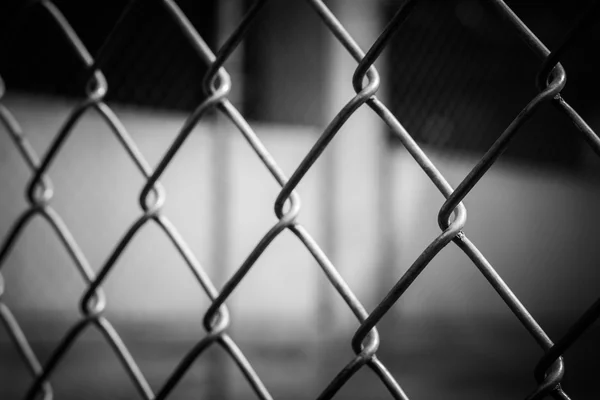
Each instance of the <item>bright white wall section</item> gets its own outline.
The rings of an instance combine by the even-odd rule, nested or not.
[[[535,316],[563,317],[582,309],[595,298],[600,252],[595,243],[600,188],[596,183],[549,170],[538,170],[502,162],[492,168],[465,201],[469,214],[465,231]],[[95,269],[99,268],[130,224],[141,214],[137,202],[143,181],[120,147],[96,115],[84,116],[49,172],[57,190],[52,203],[68,225]],[[198,317],[208,302],[170,244],[151,223],[135,239],[106,282],[109,316],[155,320]],[[324,280],[321,272],[306,250],[287,232],[269,247],[230,301],[240,326],[261,320],[291,331],[307,323],[317,310],[317,282]],[[76,318],[78,298],[85,288],[65,252],[43,220],[36,218],[17,244],[3,271],[6,281],[6,301],[23,315],[38,318],[48,312]],[[376,150],[361,152],[360,163],[354,164],[356,175],[341,167],[336,169],[336,198],[342,200],[335,219],[336,264],[360,298],[371,302],[384,297],[380,290],[395,283],[375,267],[378,259],[377,232],[378,209],[368,186],[378,164]],[[167,192],[165,211],[211,275],[217,275],[210,262],[214,221],[212,184],[213,140],[213,126],[201,125],[192,135],[162,180]],[[471,262],[452,244],[433,261],[395,309],[404,316],[509,316],[508,311]],[[220,128],[231,139],[230,176],[222,177],[230,188],[227,266],[226,276],[230,276],[275,221],[272,209],[279,188],[237,132],[227,128]],[[398,277],[439,232],[435,219],[443,198],[404,150],[393,153],[393,213],[389,222],[395,224],[394,270]],[[116,111],[153,166],[163,153],[183,120],[182,115],[120,109]],[[5,134],[0,135],[0,180],[2,187],[0,225],[3,236],[25,206],[23,191],[30,174]],[[7,101],[37,150],[43,150],[69,110],[66,103],[14,96]],[[315,131],[279,126],[258,126],[256,131],[288,175],[316,140]],[[304,202],[300,219],[319,241],[323,239],[323,196],[323,165],[317,164],[298,188]],[[449,156],[426,150],[447,178],[455,186],[474,164],[475,158]],[[343,309],[338,308],[340,317],[336,324],[346,320]],[[337,145],[344,146],[342,131]]]

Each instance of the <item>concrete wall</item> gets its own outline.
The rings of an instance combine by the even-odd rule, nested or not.
[[[167,198],[164,213],[173,221],[211,277],[229,277],[276,220],[272,209],[279,187],[233,126],[216,127],[206,123],[198,126],[161,181],[166,188]],[[50,170],[56,193],[52,205],[65,220],[94,269],[98,270],[124,232],[141,214],[137,201],[144,181],[116,140],[97,115],[92,112],[81,120]],[[106,282],[109,314],[155,319],[178,317],[198,316],[207,306],[206,298],[169,241],[159,228],[151,223],[139,232]],[[7,284],[6,301],[25,316],[56,312],[76,316],[77,300],[85,288],[68,256],[44,220],[37,217],[25,231],[3,269]],[[317,272],[309,255],[290,234],[284,233],[261,258],[232,299],[232,306],[243,318],[296,319],[314,312],[312,279]],[[166,114],[145,111],[119,110],[118,114],[151,165],[155,165],[165,151],[184,120],[184,115]],[[42,153],[68,113],[68,103],[26,97],[15,97],[6,101],[38,152]],[[3,131],[0,147],[2,151],[0,177],[2,188],[0,222],[3,237],[25,206],[24,190],[30,174],[8,137]],[[299,128],[258,126],[256,131],[288,175],[316,138],[315,131]],[[318,166],[301,185],[304,207],[302,220],[318,239],[322,227],[317,217],[320,192],[316,183],[321,170]],[[214,232],[216,224],[223,224],[215,216],[224,199],[215,198],[215,178],[224,181],[231,194],[227,243],[215,243]],[[216,134],[224,136],[231,163],[228,176],[221,176],[212,169],[222,155],[215,152]],[[213,247],[226,248],[226,271],[216,271],[212,261]]]
[[[566,318],[591,303],[597,294],[599,251],[595,243],[595,229],[600,213],[596,205],[600,195],[600,185],[571,174],[531,168],[499,162],[467,198],[468,220],[465,231],[534,314]],[[219,128],[204,124],[193,134],[162,180],[168,194],[164,213],[173,221],[211,276],[230,276],[275,221],[272,208],[278,187],[239,134],[229,126]],[[143,181],[118,144],[95,114],[84,117],[49,172],[57,191],[52,203],[73,233],[93,267],[97,270],[130,224],[141,214],[136,201]],[[435,216],[444,199],[403,150],[391,154],[392,213],[388,222],[394,225],[394,262],[392,266],[376,262],[381,249],[369,243],[383,242],[379,232],[352,228],[382,218],[375,203],[368,210],[360,200],[363,192],[346,186],[336,196],[344,213],[331,221],[339,225],[338,266],[357,293],[371,307],[384,296],[381,290],[391,287],[394,274],[398,277],[439,232]],[[106,282],[109,314],[156,319],[197,315],[206,307],[206,298],[172,247],[157,227],[149,224],[134,240]],[[265,253],[230,302],[241,318],[250,321],[265,320],[276,325],[297,321],[301,325],[317,311],[316,291],[324,277],[308,253],[291,234],[285,232]],[[44,220],[36,218],[24,233],[3,269],[6,280],[6,301],[24,315],[41,315],[49,311],[76,316],[77,300],[85,287],[68,257]],[[508,311],[467,258],[452,244],[435,259],[395,309],[409,316],[457,315],[508,315]],[[122,109],[117,112],[153,166],[165,150],[183,120],[183,115],[149,113],[142,110]],[[36,149],[42,152],[68,112],[68,104],[26,97],[12,97],[7,101]],[[1,159],[0,180],[2,189],[0,223],[3,236],[25,206],[23,191],[30,174],[5,133],[0,136]],[[229,175],[222,177],[232,195],[227,204],[229,240],[220,247],[226,249],[226,272],[215,271],[211,263],[216,208],[222,202],[214,197],[214,142],[216,132],[226,136],[230,163]],[[317,133],[309,129],[257,126],[256,131],[285,171],[290,174],[314,141]],[[324,212],[323,166],[318,163],[299,188],[303,201],[301,220],[320,242],[327,227]],[[452,184],[456,185],[474,164],[473,157],[428,153]],[[372,151],[348,159],[357,160],[368,170],[380,162]]]
[[[597,297],[599,272],[596,266],[600,260],[600,252],[596,245],[595,226],[600,219],[600,212],[595,205],[600,199],[600,184],[575,173],[515,165],[500,160],[479,183],[465,201],[468,212],[465,233],[478,247],[522,301],[535,314],[547,318],[571,320]],[[408,292],[404,307],[407,313],[415,315],[446,313],[468,316],[508,316],[508,310],[470,261],[455,245],[450,244],[431,264]],[[394,185],[396,217],[399,234],[396,250],[398,270],[405,270],[439,231],[436,220],[437,212],[443,203],[443,198],[416,165],[401,150],[394,158]],[[473,156],[454,156],[428,151],[432,159],[451,184],[456,187],[477,161]]]
[[[595,244],[600,184],[574,175],[499,162],[466,199],[468,220],[465,231],[552,337],[559,337],[597,295],[600,252]],[[410,396],[464,398],[477,393],[494,393],[500,399],[524,394],[532,388],[531,370],[542,353],[469,260],[452,243],[431,263],[381,324],[382,358]],[[326,186],[325,162],[318,162],[298,188],[304,204],[299,218],[320,243],[335,243],[333,260],[359,298],[371,309],[439,232],[436,221],[443,198],[404,150],[390,151],[386,164],[379,159],[386,153],[353,150],[354,157],[340,157],[332,179],[340,192],[333,194]],[[286,232],[268,248],[228,303],[233,315],[233,335],[278,397],[288,398],[291,391],[316,393],[348,362],[350,338],[358,325],[298,240]],[[201,124],[162,179],[167,193],[165,211],[220,288],[275,221],[272,208],[278,187],[233,127]],[[209,303],[162,231],[150,224],[136,237],[103,286],[109,301],[106,313],[156,387],[202,334],[201,317]],[[52,203],[65,221],[96,271],[125,231],[141,213],[136,202],[143,181],[113,137],[95,114],[83,118],[50,171],[57,192]],[[68,257],[46,222],[38,217],[27,229],[2,269],[7,284],[4,300],[14,311],[29,339],[47,354],[78,317],[78,300],[85,288]],[[118,114],[149,161],[155,165],[184,119],[181,115],[117,108]],[[6,135],[0,131],[0,235],[4,236],[16,217],[25,209],[24,189],[30,174]],[[66,116],[71,103],[14,96],[6,100],[38,152],[44,149]],[[285,171],[290,174],[318,136],[312,129],[256,125],[256,131]],[[97,331],[86,331],[61,371],[75,371],[87,380],[91,366],[101,365],[103,371],[116,371],[108,387],[131,387]],[[591,390],[597,354],[592,335],[585,336],[568,357],[580,394]],[[211,361],[211,369],[221,382],[204,385],[201,379],[187,379],[180,393],[201,393],[213,384],[238,398],[249,389],[231,362],[221,368]],[[477,160],[472,157],[426,151],[451,183],[456,186]],[[371,374],[359,373],[340,395],[379,398],[387,397]],[[217,149],[229,149],[227,175],[213,171],[222,155]],[[341,205],[334,218],[326,218],[327,198],[333,195]],[[230,195],[227,201],[215,197],[215,179],[221,179]],[[226,242],[217,244],[214,232],[226,220]],[[340,155],[350,142],[333,141],[331,149]],[[13,347],[7,344],[8,365],[17,364]],[[365,167],[352,186],[351,171]],[[379,181],[379,195],[365,191]],[[514,384],[500,386],[497,376],[503,376]],[[389,202],[372,202],[377,196],[388,196]],[[379,170],[388,180],[365,173]],[[6,343],[8,335],[0,329],[0,343]],[[65,393],[71,393],[71,379],[65,381]],[[324,346],[306,346],[305,342],[319,342]],[[224,143],[217,143],[215,134],[226,138]],[[219,271],[215,258],[226,267]]]

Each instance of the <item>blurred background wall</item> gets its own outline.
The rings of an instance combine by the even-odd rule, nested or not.
[[[600,220],[598,163],[569,121],[548,105],[525,126],[511,148],[465,199],[469,219],[464,230],[553,339],[560,336],[598,294],[600,250],[596,246],[596,226]],[[488,5],[473,1],[422,1],[376,65],[382,75],[381,96],[452,185],[456,187],[501,132],[536,93],[534,78],[540,64]],[[314,235],[359,298],[371,310],[438,233],[437,213],[445,199],[375,115],[364,106],[354,114],[298,188],[303,202],[299,220]],[[411,398],[524,397],[534,386],[532,371],[542,353],[468,258],[451,244],[436,257],[381,323],[381,357]],[[230,65],[234,88],[232,98],[286,174],[290,176],[331,119],[353,95],[351,80],[356,64],[305,3],[274,1],[268,4]],[[232,333],[277,398],[313,398],[351,357],[350,340],[358,324],[299,241],[287,231],[268,248],[231,299]],[[200,123],[162,179],[167,195],[165,211],[219,288],[226,281],[276,220],[272,209],[279,187],[233,125],[213,115]],[[149,223],[133,241],[106,282],[107,314],[156,388],[203,332],[200,320],[209,303],[169,241],[157,227]],[[190,110],[203,99],[200,82],[205,69],[163,14],[150,1],[135,11],[132,26],[114,46],[105,69],[109,85],[108,101],[153,167],[162,157]],[[96,271],[100,268],[121,236],[141,213],[137,200],[144,180],[100,118],[92,112],[81,120],[50,170],[56,194],[52,201]],[[3,103],[14,113],[34,147],[42,155],[81,93],[81,71],[56,33],[39,34],[52,25],[34,12],[17,43],[4,42],[0,71],[8,88]],[[63,248],[43,219],[35,219],[23,234],[2,271],[6,282],[5,297],[43,360],[78,317],[78,300],[86,287]],[[72,399],[93,394],[98,398],[131,398],[133,389],[99,334],[89,331],[56,375],[57,391]],[[184,398],[193,395],[251,398],[249,389],[231,363],[210,351],[211,364],[201,360],[174,395]],[[24,189],[31,175],[7,135],[0,135],[0,231],[4,236],[25,206]],[[327,3],[363,48],[368,49],[399,3],[338,0]],[[591,77],[594,66],[583,59],[584,50],[599,37],[593,30],[585,44],[565,56],[569,82],[564,94],[594,128],[597,102]],[[213,48],[230,33],[245,6],[239,1],[180,3]],[[559,2],[508,2],[549,46],[556,45],[567,28],[555,29],[558,23],[572,21],[578,9]],[[597,328],[566,355],[568,392],[589,397],[598,363]],[[72,3],[57,1],[93,53],[123,4],[114,1],[95,9],[102,14],[91,23],[91,13]],[[22,392],[30,379],[3,331],[0,381],[8,399]],[[340,394],[340,398],[386,398],[385,388],[365,369]],[[107,375],[94,379],[95,370]]]

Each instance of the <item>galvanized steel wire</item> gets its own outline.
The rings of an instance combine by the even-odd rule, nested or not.
[[[356,94],[335,116],[288,179],[245,118],[228,99],[232,82],[223,66],[239,44],[266,2],[259,0],[253,4],[235,30],[217,51],[213,53],[174,0],[162,0],[164,11],[173,20],[196,53],[209,67],[204,79],[205,100],[190,114],[156,168],[152,169],[117,116],[103,100],[109,85],[102,72],[107,47],[119,37],[119,28],[126,24],[131,7],[127,7],[98,53],[93,57],[57,6],[50,0],[39,0],[28,7],[41,7],[51,16],[89,76],[84,100],[75,107],[53,139],[46,153],[41,157],[34,151],[20,125],[9,109],[0,103],[0,121],[33,174],[26,190],[28,207],[15,222],[2,242],[0,250],[0,271],[19,237],[35,216],[41,216],[51,226],[65,248],[87,287],[80,301],[80,318],[69,330],[43,366],[8,305],[2,298],[5,288],[11,285],[0,276],[0,318],[32,375],[33,382],[24,398],[53,399],[52,376],[71,347],[87,328],[100,330],[125,368],[141,397],[145,399],[166,399],[193,364],[210,346],[217,345],[234,361],[259,399],[272,399],[271,394],[228,331],[231,324],[226,302],[277,235],[290,230],[310,252],[332,285],[354,314],[360,325],[350,343],[354,357],[322,390],[319,399],[331,399],[355,373],[367,365],[395,399],[409,399],[399,383],[377,356],[380,341],[376,326],[431,261],[452,241],[468,256],[544,352],[534,372],[537,384],[526,399],[540,399],[550,394],[555,399],[570,399],[560,385],[565,367],[561,355],[600,317],[600,299],[595,302],[557,342],[553,342],[463,230],[467,220],[467,211],[462,202],[506,149],[527,121],[543,103],[550,102],[572,121],[595,152],[600,156],[600,138],[560,94],[566,83],[566,73],[559,59],[597,14],[598,1],[578,22],[559,47],[551,52],[502,0],[492,0],[496,11],[542,61],[537,80],[539,93],[527,104],[457,187],[453,189],[396,117],[377,96],[382,80],[373,65],[412,10],[417,1],[405,0],[379,37],[365,53],[328,7],[321,0],[308,0],[314,11],[358,64],[351,83]],[[372,311],[365,308],[319,245],[298,219],[301,203],[296,188],[354,112],[364,106],[371,108],[400,140],[406,149],[446,199],[438,214],[438,221],[441,232],[423,251]],[[211,110],[216,110],[234,125],[281,188],[273,208],[278,221],[267,231],[242,264],[219,291],[212,282],[209,276],[163,211],[165,192],[159,180],[198,122]],[[202,320],[206,333],[186,355],[160,388],[153,389],[110,321],[104,315],[107,300],[102,286],[131,241],[143,226],[156,223],[176,249],[211,302]],[[48,171],[71,135],[78,120],[88,112],[98,112],[146,181],[139,195],[140,215],[129,227],[96,274],[66,224],[52,206],[53,188]],[[0,100],[5,91],[4,83],[0,80]]]

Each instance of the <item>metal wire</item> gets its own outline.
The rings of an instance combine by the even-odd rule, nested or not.
[[[555,344],[544,331],[470,239],[463,232],[467,219],[467,211],[462,202],[506,149],[527,121],[544,102],[551,102],[576,125],[596,154],[600,155],[600,138],[566,101],[561,94],[566,82],[566,72],[559,62],[560,57],[598,12],[597,2],[576,25],[559,47],[551,52],[502,0],[493,0],[495,12],[506,20],[542,62],[538,79],[539,93],[527,104],[458,186],[454,190],[399,121],[376,95],[382,81],[373,64],[417,3],[412,0],[404,1],[385,29],[365,54],[329,8],[321,0],[308,0],[314,11],[357,63],[352,85],[356,94],[336,115],[288,179],[245,119],[229,100],[231,80],[223,66],[242,40],[266,1],[256,1],[235,30],[217,52],[213,52],[173,0],[162,0],[164,11],[177,25],[198,56],[209,68],[204,80],[206,100],[191,113],[156,168],[152,170],[117,116],[103,100],[108,88],[108,83],[101,70],[106,61],[106,50],[118,37],[119,27],[127,22],[132,7],[128,6],[94,59],[58,7],[51,0],[40,0],[30,6],[43,8],[58,26],[89,77],[83,101],[75,107],[53,139],[46,153],[41,158],[36,154],[9,108],[0,103],[0,121],[33,174],[26,189],[28,207],[14,223],[0,247],[0,271],[17,240],[32,219],[39,215],[48,222],[64,246],[86,285],[86,290],[80,301],[80,318],[68,331],[45,364],[41,365],[10,308],[2,299],[6,282],[0,274],[0,318],[34,379],[25,397],[31,400],[42,394],[44,399],[53,399],[51,377],[72,346],[86,329],[98,329],[115,352],[141,396],[146,399],[167,399],[194,362],[213,344],[220,346],[239,368],[258,398],[271,399],[271,395],[250,363],[228,332],[231,322],[226,303],[262,254],[277,236],[287,229],[308,249],[332,285],[354,314],[360,325],[351,342],[354,357],[322,390],[319,399],[331,399],[365,364],[371,369],[393,397],[400,400],[409,398],[377,355],[379,340],[376,326],[430,262],[451,242],[455,243],[471,260],[545,353],[535,370],[537,385],[526,399],[541,399],[548,394],[557,399],[569,399],[560,384],[564,373],[562,355],[600,315],[600,299],[595,302]],[[295,189],[322,154],[342,127],[357,110],[369,106],[400,140],[412,157],[446,199],[439,212],[438,221],[442,232],[430,243],[374,309],[368,312],[321,248],[297,219],[302,205]],[[271,175],[282,188],[273,206],[278,221],[266,232],[231,278],[218,290],[175,227],[163,212],[165,192],[159,180],[194,128],[209,110],[216,110],[233,123]],[[172,243],[211,302],[204,316],[205,335],[185,356],[160,388],[155,393],[118,333],[104,314],[107,302],[102,286],[127,247],[143,226],[149,223],[156,223]],[[71,135],[78,120],[92,110],[100,115],[146,181],[139,197],[141,214],[129,227],[96,275],[61,216],[52,208],[53,187],[47,172]],[[4,94],[4,83],[0,80],[0,100]]]

